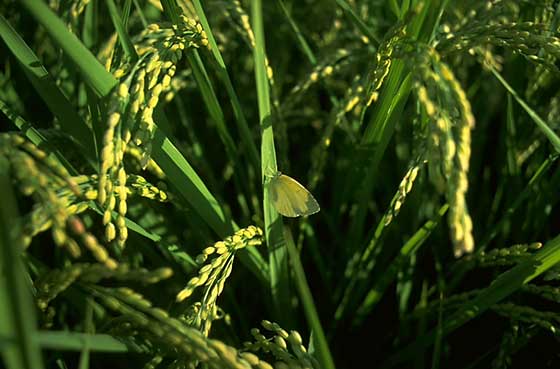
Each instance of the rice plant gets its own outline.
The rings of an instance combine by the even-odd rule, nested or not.
[[[0,350],[4,368],[291,368],[557,368],[560,364],[560,224],[559,219],[560,83],[560,2],[552,0],[299,0],[3,0],[0,5]]]

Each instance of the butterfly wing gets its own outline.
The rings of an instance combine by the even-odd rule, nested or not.
[[[277,211],[282,215],[288,217],[294,217],[305,216],[317,213],[321,208],[310,192],[302,185],[294,179],[285,175],[281,174],[272,179],[269,186],[269,192],[273,203]]]

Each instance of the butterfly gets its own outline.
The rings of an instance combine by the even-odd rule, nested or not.
[[[312,215],[320,211],[320,207],[318,203],[309,191],[302,185],[294,179],[277,171],[271,178],[268,184],[268,189],[271,201],[278,212],[282,215],[288,217],[295,217]]]

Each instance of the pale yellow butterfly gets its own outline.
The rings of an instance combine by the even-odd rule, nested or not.
[[[271,178],[268,184],[268,189],[271,201],[278,212],[282,215],[288,217],[295,217],[312,215],[320,211],[320,207],[318,203],[309,191],[302,185],[294,179],[277,171]]]

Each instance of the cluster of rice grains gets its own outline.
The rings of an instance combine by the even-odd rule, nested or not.
[[[303,341],[301,335],[296,331],[287,332],[279,324],[265,320],[261,322],[263,328],[268,332],[272,334],[272,337],[268,338],[257,328],[252,328],[251,333],[255,342],[247,342],[244,344],[246,349],[256,352],[259,351],[272,355],[275,361],[274,368],[279,369],[308,369],[319,368],[319,364],[315,358],[309,354],[303,345]]]
[[[224,285],[232,270],[234,258],[237,251],[249,246],[256,246],[262,244],[262,229],[253,226],[237,231],[235,234],[204,249],[201,254],[197,256],[196,261],[199,264],[204,264],[199,270],[198,275],[190,279],[185,288],[178,293],[176,299],[180,302],[190,297],[197,288],[201,287],[205,287],[202,301],[192,305],[191,314],[187,319],[192,322],[192,325],[201,329],[202,333],[207,336],[210,330],[212,321],[220,316],[218,307],[216,304],[217,297],[223,292]]]
[[[427,158],[430,171],[430,177],[437,188],[445,192],[449,204],[448,221],[454,246],[454,255],[458,257],[474,250],[474,242],[472,234],[472,221],[467,208],[466,199],[466,194],[468,187],[468,173],[471,150],[471,131],[474,126],[474,119],[469,102],[463,89],[447,65],[441,61],[435,49],[427,48],[424,52],[417,55],[420,59],[417,70],[416,93],[428,121],[425,129],[427,133],[428,143]]]
[[[457,52],[466,51],[472,54],[485,48],[491,53],[498,47],[504,48],[522,56],[531,62],[540,64],[558,73],[558,68],[554,62],[560,55],[560,41],[558,37],[552,36],[548,25],[550,22],[549,18],[553,16],[554,10],[552,6],[547,6],[544,0],[535,10],[537,14],[542,13],[533,21],[516,22],[517,19],[521,19],[519,2],[513,1],[490,1],[483,4],[480,8],[470,9],[453,25],[445,24],[441,27],[441,34],[436,43],[437,48],[441,55],[447,56]]]
[[[56,245],[64,248],[74,259],[82,255],[80,244],[91,252],[97,261],[112,269],[116,268],[117,262],[111,258],[105,248],[94,235],[87,231],[82,221],[76,215],[88,209],[86,194],[82,192],[79,177],[72,177],[53,155],[49,155],[31,142],[17,134],[5,133],[0,136],[0,156],[4,157],[9,161],[20,190],[22,194],[33,197],[35,205],[23,224],[23,243],[26,248],[30,245],[33,237],[40,233],[50,229]]]
[[[101,303],[108,308],[120,314],[120,318],[113,327],[110,333],[117,336],[130,343],[132,347],[147,347],[153,358],[147,363],[147,367],[155,366],[165,358],[173,358],[168,367],[192,369],[205,365],[210,368],[245,369],[255,368],[262,369],[272,369],[269,364],[260,360],[253,354],[240,352],[233,347],[227,345],[220,341],[208,338],[197,329],[189,325],[185,320],[173,318],[164,310],[153,306],[151,302],[138,293],[128,288],[104,288],[93,286],[87,290]]]
[[[79,282],[87,284],[96,284],[105,279],[112,279],[120,281],[133,281],[145,284],[151,284],[156,283],[171,276],[173,271],[169,268],[165,267],[150,271],[143,268],[131,269],[127,264],[121,264],[114,268],[110,268],[102,264],[75,263],[61,269],[53,269],[41,275],[35,282],[37,306],[46,313],[47,320],[43,323],[47,326],[50,326],[49,318],[54,316],[55,310],[49,303],[73,284]]]
[[[106,239],[110,242],[116,239],[119,246],[123,247],[129,234],[125,223],[125,216],[127,211],[126,188],[127,176],[123,161],[124,154],[129,146],[141,147],[141,166],[146,167],[150,163],[151,143],[155,130],[153,115],[161,94],[170,89],[172,79],[176,72],[176,65],[182,57],[184,50],[194,47],[208,47],[208,40],[199,22],[181,16],[182,23],[169,28],[163,28],[156,24],[151,25],[138,37],[136,47],[140,60],[133,66],[124,64],[114,72],[115,77],[123,79],[110,98],[111,104],[108,115],[107,126],[104,134],[99,173],[98,201],[104,209],[103,222],[106,228]],[[112,212],[117,208],[116,227],[113,221]]]

